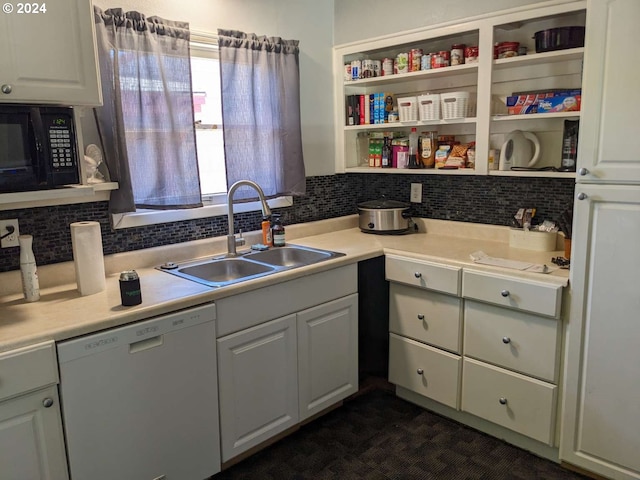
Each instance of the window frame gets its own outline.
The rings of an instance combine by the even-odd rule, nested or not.
[[[203,206],[189,209],[176,209],[162,210],[138,209],[134,212],[111,214],[112,225],[114,229],[123,229],[157,224],[228,215],[228,196],[224,194],[202,195]],[[217,50],[218,36],[208,31],[191,30],[190,48],[196,49],[200,51]],[[254,202],[247,202],[235,203],[233,207],[234,212],[241,213],[261,210],[261,204],[258,200]],[[293,196],[282,196],[267,200],[268,205],[272,208],[288,207],[293,205]]]

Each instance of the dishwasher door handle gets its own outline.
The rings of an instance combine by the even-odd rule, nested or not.
[[[129,344],[129,353],[133,354],[153,348],[163,345],[163,335],[159,335],[154,337],[153,337]]]

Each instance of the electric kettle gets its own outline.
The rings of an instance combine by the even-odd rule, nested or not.
[[[501,149],[500,153],[499,170],[509,170],[513,167],[530,168],[534,166],[538,161],[540,157],[540,143],[538,138],[534,133],[518,130],[514,130],[507,135],[506,140]]]

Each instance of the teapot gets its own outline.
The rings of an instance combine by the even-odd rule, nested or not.
[[[502,146],[500,153],[499,170],[509,170],[513,167],[530,168],[534,166],[538,161],[540,157],[540,143],[538,138],[534,133],[525,131],[515,130],[507,135],[506,140]]]

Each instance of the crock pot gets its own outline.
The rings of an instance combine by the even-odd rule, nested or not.
[[[408,212],[410,208],[410,204],[398,201],[383,198],[382,199],[363,202],[358,204],[359,218],[359,226],[362,232],[368,233],[385,234],[399,234],[408,232],[412,223],[411,217]]]
[[[535,39],[535,48],[537,53],[553,51],[565,49],[583,47],[585,36],[585,27],[579,26],[562,27],[552,28],[536,32],[533,38]]]

